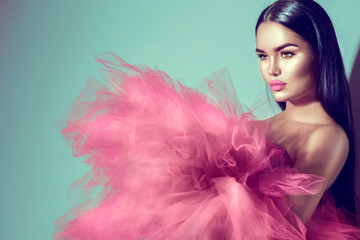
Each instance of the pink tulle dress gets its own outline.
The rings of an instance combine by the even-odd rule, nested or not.
[[[306,227],[291,209],[291,204],[285,196],[315,194],[320,189],[323,179],[319,176],[299,173],[293,166],[293,162],[282,147],[266,140],[269,133],[269,121],[257,121],[251,108],[246,110],[237,102],[231,80],[225,71],[220,71],[206,79],[208,94],[191,89],[172,79],[164,72],[144,66],[132,66],[110,52],[105,57],[96,59],[104,66],[102,77],[109,83],[103,85],[90,78],[83,91],[64,115],[66,125],[61,131],[62,136],[72,147],[74,157],[84,157],[92,169],[69,188],[69,195],[80,199],[79,191],[83,199],[71,211],[65,214],[55,223],[53,239],[112,240],[124,239],[145,240],[219,240],[260,239],[360,239],[360,229],[347,223],[342,211],[336,208],[330,196],[324,197]],[[94,100],[88,100],[89,96],[94,96]]]

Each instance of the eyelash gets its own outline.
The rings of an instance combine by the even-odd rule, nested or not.
[[[286,56],[283,58],[290,58],[295,55],[294,53],[287,51],[285,52],[281,52],[281,56],[285,55],[289,55],[290,53],[290,56]],[[261,60],[266,60],[261,58],[265,57],[266,59],[267,56],[263,54],[259,54],[258,56],[260,59]]]
[[[295,54],[291,52],[282,52],[281,55],[286,55],[290,54],[291,56],[285,58],[289,58],[293,56]]]

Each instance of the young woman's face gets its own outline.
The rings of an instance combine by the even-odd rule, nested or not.
[[[279,23],[269,21],[260,24],[257,31],[256,38],[256,51],[260,59],[260,69],[263,78],[271,90],[276,101],[281,102],[291,101],[295,104],[300,104],[315,100],[317,95],[316,84],[317,80],[317,76],[315,58],[309,43],[301,39],[296,33]]]

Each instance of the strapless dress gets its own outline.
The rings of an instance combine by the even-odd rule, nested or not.
[[[316,194],[322,186],[323,177],[301,173],[295,169],[285,149],[275,142],[268,141],[266,137],[270,130],[268,120],[257,121],[255,108],[248,108],[239,103],[231,80],[226,70],[220,70],[204,80],[207,93],[183,85],[158,69],[152,69],[144,65],[132,66],[111,52],[96,60],[103,65],[102,77],[108,84],[102,84],[91,78],[72,105],[66,110],[57,126],[65,140],[71,146],[74,157],[82,158],[90,167],[89,172],[69,187],[69,197],[78,204],[55,223],[53,239],[68,239],[115,240],[119,239],[154,240],[181,240],[296,239],[360,239],[360,229],[348,223],[342,209],[337,209],[330,195],[325,194],[311,219],[305,226],[291,209],[291,203],[286,196]]]

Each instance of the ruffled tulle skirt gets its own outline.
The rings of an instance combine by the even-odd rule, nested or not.
[[[273,142],[269,142],[267,137],[270,131],[268,121],[256,121],[253,111],[239,104],[230,78],[224,69],[205,79],[208,92],[204,94],[183,85],[158,69],[151,69],[146,66],[134,66],[128,64],[114,54],[108,53],[105,57],[97,59],[104,67],[102,76],[108,84],[101,85],[93,79],[89,80],[83,91],[57,123],[62,135],[72,148],[74,157],[82,157],[91,168],[88,173],[73,184],[69,189],[70,197],[80,191],[84,199],[55,223],[55,233],[53,239],[99,239],[103,240],[126,239],[147,239],[151,240],[170,239],[216,239],[353,239],[360,238],[360,230],[348,224],[341,210],[336,208],[329,196],[323,199],[323,204],[319,207],[306,227],[291,209],[291,204],[287,199],[287,195],[302,195],[315,194],[320,189],[323,179],[318,176],[300,173],[292,167],[293,163],[284,148]],[[96,97],[92,100],[86,99],[92,96]],[[61,121],[67,125],[61,127]]]

